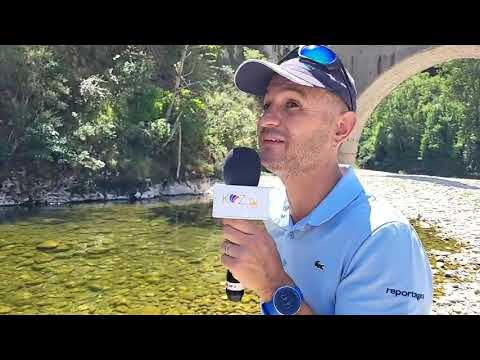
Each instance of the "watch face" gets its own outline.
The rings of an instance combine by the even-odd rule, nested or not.
[[[299,310],[301,306],[301,300],[296,290],[290,287],[283,287],[278,289],[273,299],[274,305],[279,312],[284,315],[292,315],[296,314]]]

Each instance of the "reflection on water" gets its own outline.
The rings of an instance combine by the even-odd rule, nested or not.
[[[225,293],[225,268],[220,264],[219,246],[221,239],[221,224],[210,217],[211,203],[201,199],[194,201],[188,198],[173,198],[163,202],[154,202],[139,204],[116,203],[75,205],[57,208],[25,209],[18,208],[2,209],[0,227],[0,314],[244,314],[255,314],[259,312],[258,297],[247,291],[241,304],[228,302]]]

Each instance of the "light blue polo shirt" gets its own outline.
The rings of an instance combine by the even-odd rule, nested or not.
[[[404,216],[386,203],[365,192],[352,167],[342,167],[343,176],[327,197],[306,217],[294,225],[290,217],[288,201],[284,188],[272,190],[272,197],[270,211],[271,218],[264,223],[276,244],[285,270],[301,290],[307,303],[315,314],[323,315],[344,314],[384,314],[388,315],[421,314],[430,314],[432,302],[432,274],[428,258],[415,231]]]

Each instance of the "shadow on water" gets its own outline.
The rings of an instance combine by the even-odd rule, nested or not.
[[[213,220],[205,215],[211,212],[211,201],[208,197],[185,195],[186,196],[162,197],[155,199],[138,201],[133,203],[123,200],[104,202],[71,203],[60,206],[26,207],[19,206],[5,207],[0,207],[0,224],[12,224],[23,221],[39,225],[57,225],[61,224],[89,222],[96,218],[100,215],[104,218],[114,220],[117,215],[117,210],[129,207],[133,210],[144,207],[148,210],[142,215],[149,220],[160,217],[165,217],[170,224],[183,224],[193,226],[210,226],[214,224]],[[106,211],[111,212],[109,217],[104,215]]]
[[[145,214],[146,219],[151,220],[158,218],[165,218],[170,225],[183,225],[202,228],[211,227],[219,222],[208,215],[212,212],[212,203],[194,203],[189,205],[173,205],[162,207],[156,207],[148,209],[148,213]]]
[[[31,207],[33,208],[24,207],[20,207],[14,206],[16,207],[0,207],[0,224],[5,223],[14,223],[20,220],[31,219],[37,217],[41,212],[41,208]]]
[[[21,221],[27,221],[31,223],[42,225],[52,225],[65,224],[71,222],[77,223],[75,222],[89,221],[93,211],[100,211],[120,203],[127,203],[118,201],[119,202],[102,203],[104,202],[75,203],[71,203],[60,206],[50,206],[28,207],[17,206],[7,207],[0,207],[0,224],[9,223],[15,223]]]

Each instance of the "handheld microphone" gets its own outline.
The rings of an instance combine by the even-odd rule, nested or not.
[[[226,185],[244,186],[257,187],[259,183],[261,171],[261,164],[260,159],[256,151],[250,148],[240,147],[232,150],[227,156],[224,162],[224,181]],[[227,271],[226,293],[229,300],[235,302],[240,302],[244,294],[244,289],[240,282],[234,278],[230,271]]]

